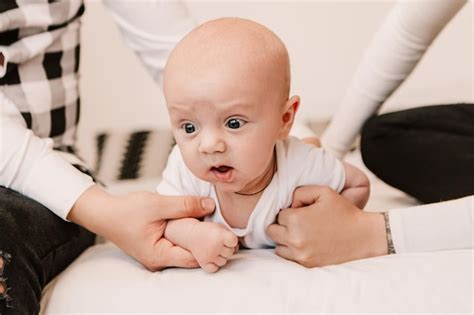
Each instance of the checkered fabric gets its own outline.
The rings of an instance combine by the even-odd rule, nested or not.
[[[71,152],[75,141],[76,129],[79,117],[80,100],[78,90],[79,38],[80,18],[84,11],[84,5],[82,0],[61,0],[57,1],[39,0],[0,0],[0,52],[4,57],[4,71],[0,71],[0,89],[17,107],[25,120],[28,127],[38,136],[42,138],[49,137],[53,139],[55,149]]]

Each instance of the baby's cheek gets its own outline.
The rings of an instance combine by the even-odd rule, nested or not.
[[[188,150],[181,150],[181,153],[186,166],[194,175],[201,178],[205,170],[204,167],[200,161],[196,154],[194,154]]]

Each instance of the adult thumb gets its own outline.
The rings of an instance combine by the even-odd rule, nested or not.
[[[214,201],[210,198],[194,196],[167,196],[159,195],[160,201],[159,200],[160,208],[160,215],[162,219],[174,219],[188,217],[202,217],[212,213],[215,209],[215,205]]]

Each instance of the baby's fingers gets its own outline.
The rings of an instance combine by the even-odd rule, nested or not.
[[[233,254],[237,253],[239,251],[240,247],[239,248],[239,243],[237,243],[237,244],[233,249]]]
[[[227,263],[227,259],[221,256],[218,256],[215,260],[214,258],[214,262],[217,266],[221,267],[223,266]]]
[[[224,246],[220,253],[220,257],[221,256],[225,258],[230,258],[235,252],[235,247],[230,247]]]
[[[231,247],[231,248],[236,246],[237,244],[238,246],[238,238],[233,233],[229,232],[224,235],[224,237],[223,241],[225,246],[227,247]]]
[[[219,268],[220,267],[213,263],[210,263],[206,264],[200,267],[202,268],[202,269],[208,273],[215,273]]]

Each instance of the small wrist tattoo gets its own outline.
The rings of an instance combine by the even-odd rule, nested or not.
[[[385,226],[387,241],[388,253],[389,255],[394,254],[396,254],[395,248],[393,244],[392,236],[389,219],[389,215],[388,212],[384,212],[383,214],[384,216]]]

